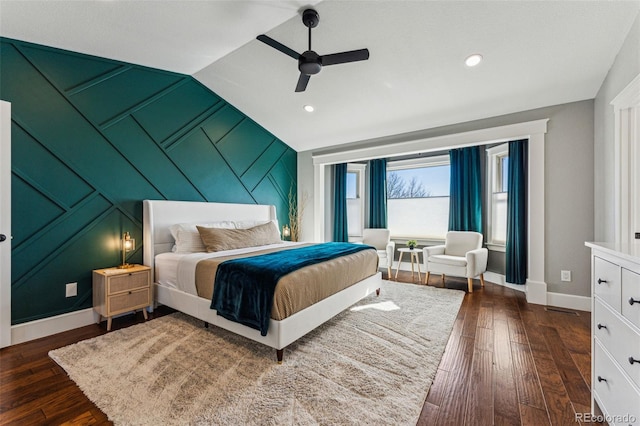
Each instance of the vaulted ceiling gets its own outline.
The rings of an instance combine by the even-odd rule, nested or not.
[[[330,0],[305,2],[292,0],[168,1],[18,1],[0,0],[0,35],[36,43],[192,75],[299,152],[579,100],[594,98],[640,10],[639,1],[398,1]],[[313,49],[321,55],[363,48],[369,48],[370,60],[328,67],[312,77],[305,93],[293,92],[299,75],[296,60],[254,39],[263,33],[300,53],[307,49],[307,29],[302,23],[300,13],[311,5],[320,13],[320,23],[313,31]],[[475,68],[466,67],[463,60],[472,53],[481,53],[485,59]],[[304,105],[315,106],[312,114],[303,110]]]

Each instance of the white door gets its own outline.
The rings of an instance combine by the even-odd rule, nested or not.
[[[616,243],[629,243],[635,239],[635,234],[640,231],[640,73],[633,81],[610,102],[614,106],[615,122],[615,158],[614,162],[615,178],[615,237]]]
[[[0,348],[11,345],[11,104],[0,100]]]

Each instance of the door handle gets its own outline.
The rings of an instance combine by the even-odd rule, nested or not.
[[[6,240],[7,239],[5,234],[0,234],[0,242],[2,242]]]

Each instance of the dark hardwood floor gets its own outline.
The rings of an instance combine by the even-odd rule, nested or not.
[[[487,282],[483,289],[476,279],[473,294],[466,294],[436,376],[423,407],[418,425],[578,425],[574,414],[590,412],[590,313],[547,309],[543,306],[527,304],[523,293]],[[88,400],[60,367],[47,356],[50,350],[106,333],[106,321],[0,350],[0,425],[100,425],[111,424],[100,410]],[[143,321],[142,314],[114,318],[112,329],[122,328]],[[466,279],[447,278],[447,288],[466,290]],[[413,282],[410,272],[401,271],[397,281]],[[170,309],[155,310],[151,318],[171,313]],[[441,286],[440,276],[432,276],[429,285]]]

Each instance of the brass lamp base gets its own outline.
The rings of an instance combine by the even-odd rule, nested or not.
[[[136,265],[130,264],[123,264],[118,266],[118,269],[125,269],[132,268]]]

